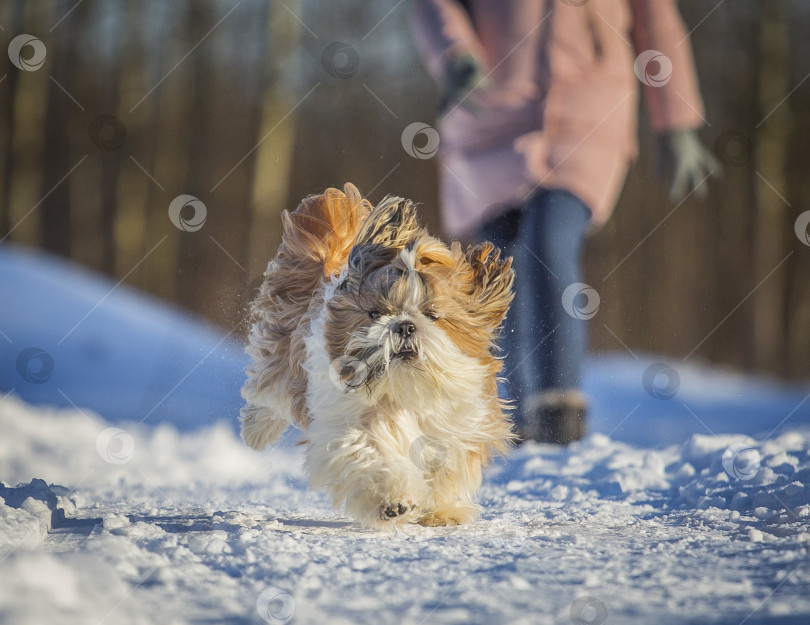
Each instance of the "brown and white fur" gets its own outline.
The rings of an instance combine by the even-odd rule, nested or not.
[[[479,507],[472,501],[481,485],[482,469],[494,454],[506,452],[512,437],[504,403],[497,397],[497,377],[503,364],[496,354],[495,340],[513,295],[511,259],[502,260],[495,246],[487,242],[463,250],[458,242],[447,245],[419,226],[412,202],[389,196],[375,208],[349,183],[342,192],[334,188],[305,199],[294,212],[283,212],[283,242],[267,269],[259,294],[252,306],[253,323],[247,353],[253,358],[242,393],[247,405],[241,410],[242,436],[247,445],[259,450],[276,441],[291,424],[304,430],[305,466],[311,486],[325,488],[333,502],[368,527],[395,527],[404,522],[438,525],[460,524],[474,519]]]

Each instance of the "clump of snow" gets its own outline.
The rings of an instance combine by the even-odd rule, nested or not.
[[[265,477],[271,466],[286,466],[297,475],[298,454],[284,447],[271,457],[253,452],[237,439],[228,425],[221,421],[204,429],[181,433],[174,425],[164,424],[153,427],[124,423],[114,428],[97,415],[86,410],[60,409],[29,406],[13,396],[6,396],[0,406],[0,428],[5,434],[0,440],[0,480],[13,484],[37,478],[78,488],[80,493],[89,488],[118,492],[124,487],[138,490],[168,488],[200,489],[209,485],[240,484]]]

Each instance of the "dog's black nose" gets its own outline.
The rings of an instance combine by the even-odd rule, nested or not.
[[[403,338],[407,338],[417,331],[416,330],[415,326],[412,322],[408,321],[404,321],[396,325],[393,331]]]

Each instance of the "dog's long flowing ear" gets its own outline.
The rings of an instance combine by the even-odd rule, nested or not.
[[[309,259],[322,266],[323,276],[336,275],[345,262],[362,223],[372,211],[370,203],[362,197],[357,188],[352,183],[345,183],[343,192],[334,188],[329,188],[321,194],[309,196],[302,201],[295,211],[282,213],[283,231],[283,244],[279,253],[282,258]]]
[[[410,201],[398,197],[388,196],[375,208],[360,230],[349,258],[349,265],[351,269],[362,272],[367,270],[377,263],[383,264],[388,262],[414,238],[420,229],[417,218],[415,205]]]
[[[478,317],[483,325],[494,330],[499,328],[505,317],[514,295],[512,288],[514,279],[514,272],[512,268],[512,258],[501,259],[499,248],[489,242],[484,242],[466,249],[465,258],[473,270],[474,284],[472,296],[472,313]]]

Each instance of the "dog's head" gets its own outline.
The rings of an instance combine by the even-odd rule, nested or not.
[[[502,363],[495,353],[495,341],[513,296],[511,259],[501,259],[499,250],[490,243],[483,243],[463,251],[457,242],[449,246],[430,235],[418,225],[414,204],[403,199],[389,197],[382,201],[364,223],[353,246],[347,264],[326,304],[325,341],[335,377],[347,392],[363,390],[374,396],[392,395],[395,400],[407,401],[408,396],[424,395],[428,387],[434,395],[450,388],[463,389],[482,384],[482,374],[493,388]]]

